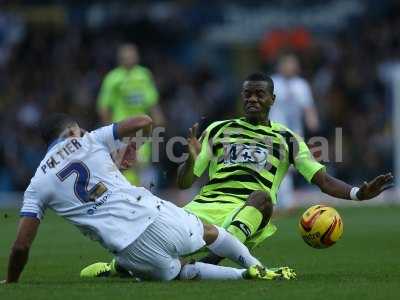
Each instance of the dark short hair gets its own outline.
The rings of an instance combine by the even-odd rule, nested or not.
[[[270,93],[273,94],[274,90],[274,85],[273,81],[271,77],[262,72],[256,72],[249,75],[245,78],[245,81],[262,81],[267,82],[268,88]]]
[[[50,143],[58,138],[61,134],[69,125],[75,124],[78,122],[74,118],[67,114],[61,113],[52,113],[44,119],[41,122],[39,127],[41,135],[46,144],[50,144]]]

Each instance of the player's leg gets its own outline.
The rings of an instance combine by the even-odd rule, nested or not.
[[[221,257],[225,257],[238,264],[245,268],[255,265],[262,265],[259,260],[252,256],[249,251],[248,248],[235,237],[229,233],[223,228],[208,224],[204,224],[204,231],[203,238],[206,243],[206,247],[213,253]]]
[[[193,280],[197,279],[210,280],[230,280],[253,279],[273,280],[278,279],[287,279],[287,280],[295,278],[295,273],[287,267],[285,272],[278,272],[266,269],[261,266],[256,265],[251,267],[247,269],[240,269],[215,265],[199,262],[194,262],[183,265],[178,279],[183,280]]]
[[[222,228],[218,228],[212,225],[205,225],[195,216],[165,201],[159,216],[134,243],[117,255],[116,261],[118,265],[131,273],[133,277],[138,277],[142,279],[160,280],[165,281],[171,280],[179,276],[180,279],[221,279],[219,280],[252,278],[269,279],[275,279],[283,276],[274,272],[262,272],[262,265],[257,259],[251,256],[247,248]],[[231,259],[247,269],[241,269],[211,265],[200,263],[185,264],[182,266],[179,256],[191,253],[199,249],[205,245],[212,251]],[[246,270],[251,266],[258,266],[257,273],[252,269]]]
[[[234,279],[259,279],[270,280],[282,278],[283,279],[291,279],[295,277],[294,271],[289,268],[285,267],[274,270],[264,268],[262,264],[254,257],[250,253],[248,248],[222,228],[207,224],[204,224],[204,228],[203,239],[206,243],[207,248],[221,256],[226,257],[241,265],[243,269],[232,268],[199,262],[195,262],[183,265],[178,279],[217,279],[221,280]]]
[[[243,243],[265,227],[268,223],[272,215],[273,210],[273,206],[271,198],[267,193],[260,191],[256,191],[250,194],[244,206],[236,212],[226,230]],[[224,258],[212,253],[201,260],[207,263],[217,264]]]
[[[185,255],[196,251],[205,245],[212,252],[219,256],[225,257],[240,265],[244,269],[238,269],[214,265],[201,262],[196,262],[192,264],[187,264],[182,267],[180,279],[191,279],[184,276],[196,274],[203,279],[233,279],[250,278],[273,279],[279,278],[292,279],[295,275],[293,271],[286,267],[275,271],[264,268],[260,261],[251,255],[247,247],[223,228],[218,226],[202,223],[198,217],[181,209],[176,208],[173,215],[176,217],[181,216],[182,218],[181,222],[186,225],[191,234],[190,239],[181,239],[182,244],[177,244],[176,248],[178,249],[180,255]]]
[[[106,264],[98,263],[88,267],[82,272],[87,275],[83,277],[93,277],[95,269],[99,275],[99,270],[104,269],[100,273],[104,276],[110,275],[119,269],[123,269],[133,277],[138,277],[144,280],[158,280],[167,281],[176,278],[183,270],[182,275],[178,278],[185,279],[195,279],[196,277],[204,279],[242,279],[246,270],[217,266],[210,266],[201,263],[199,264],[195,263],[182,267],[179,256],[191,253],[201,248],[208,243],[210,247],[215,247],[219,250],[220,239],[218,239],[218,231],[209,228],[205,231],[202,223],[197,217],[170,203],[164,201],[160,209],[160,214],[156,220],[130,245],[125,249],[116,255],[116,259],[110,264]],[[234,256],[227,253],[226,256]]]
[[[268,223],[272,215],[273,211],[273,204],[271,199],[269,195],[262,191],[256,191],[250,194],[245,204],[235,215],[232,219],[231,223],[227,229],[227,231],[234,235],[236,237],[242,242],[244,242],[253,235],[259,230],[265,227]]]
[[[180,233],[179,236],[172,237],[179,256],[187,255],[195,252],[205,246],[211,251],[216,254],[227,258],[237,263],[243,267],[247,268],[253,265],[262,265],[259,261],[251,255],[248,249],[236,238],[227,232],[224,228],[217,226],[203,223],[197,216],[177,207],[171,203],[165,202],[164,206],[166,210],[165,210],[164,214],[166,218],[166,222],[171,222],[170,227],[177,227],[176,232]],[[181,228],[185,228],[185,230],[179,229]]]
[[[222,205],[218,205],[214,203],[209,204],[205,204],[201,203],[192,202],[187,206],[186,205],[185,210],[190,212],[198,217],[203,221],[214,224],[218,225],[222,225],[227,216],[240,207],[240,203],[227,203]],[[119,265],[114,260],[110,263],[100,262],[92,264],[84,268],[81,272],[81,277],[96,277],[117,276],[121,276],[125,277],[128,272],[123,267]],[[191,253],[193,249],[187,249],[186,252]]]
[[[201,279],[206,280],[229,280],[252,279],[258,279],[271,280],[283,278],[284,279],[290,279],[295,278],[295,274],[292,269],[287,268],[265,269],[264,267],[256,265],[246,269],[227,267],[204,263],[202,262],[181,263],[178,259],[171,259],[166,265],[170,267],[162,268],[158,266],[149,268],[149,267],[142,263],[131,264],[133,262],[117,262],[116,258],[110,263],[96,263],[89,266],[82,271],[81,276],[90,278],[97,277],[109,277],[113,275],[121,276],[122,271],[125,277],[137,277],[143,279],[149,279],[170,280],[172,279],[189,280]],[[175,277],[176,271],[180,268],[180,273]],[[154,275],[150,276],[152,272]],[[146,266],[145,268],[140,266]],[[130,269],[130,271],[125,270]]]
[[[252,278],[273,279],[282,277],[288,279],[292,278],[293,274],[265,270],[259,261],[250,254],[248,249],[224,229],[209,225],[205,225],[195,216],[165,201],[160,216],[134,243],[117,256],[117,266],[128,271],[131,275],[146,279],[170,280],[178,275],[180,268],[179,256],[192,253],[206,245],[212,251],[220,256],[226,257],[249,269],[244,273],[245,269],[238,269],[216,266],[200,263],[185,265],[182,269],[181,279],[194,279],[193,274],[198,274],[198,278],[209,279],[239,279],[243,277]],[[93,272],[89,272],[87,277],[92,277]]]
[[[228,267],[220,266],[198,262],[193,261],[193,262],[182,264],[181,271],[177,279],[184,280],[194,280],[198,279],[211,280],[235,280],[251,278],[253,277],[247,276],[247,270],[243,269]]]

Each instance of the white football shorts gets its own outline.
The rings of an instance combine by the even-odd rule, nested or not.
[[[161,212],[155,221],[150,225],[146,229],[133,243],[116,255],[117,264],[129,271],[134,277],[138,277],[145,280],[159,280],[166,281],[174,279],[180,272],[181,268],[180,257],[189,254],[194,253],[205,245],[203,238],[204,231],[203,224],[198,217],[182,209],[167,201],[162,201],[160,208]]]

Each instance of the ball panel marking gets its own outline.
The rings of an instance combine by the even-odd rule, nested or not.
[[[304,241],[310,246],[314,248],[320,249],[329,247],[336,243],[341,237],[343,230],[343,225],[341,217],[334,208],[323,205],[315,205],[306,210],[299,221],[298,226],[300,233]]]
[[[330,246],[334,244],[335,242],[336,241],[332,241],[331,236],[336,227],[338,223],[336,216],[335,215],[333,223],[330,226],[327,231],[323,234],[321,238],[321,242],[325,245]]]
[[[301,220],[301,225],[305,231],[309,232],[310,231],[311,231],[314,224],[317,219],[323,212],[324,211],[318,210],[307,220],[303,218]]]

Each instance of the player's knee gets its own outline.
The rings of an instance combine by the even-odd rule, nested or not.
[[[180,259],[173,259],[167,264],[163,265],[163,264],[152,272],[152,279],[158,281],[171,281],[176,279],[179,278],[179,275],[185,263],[182,263]]]
[[[247,205],[252,206],[258,209],[263,215],[263,217],[269,219],[272,215],[273,209],[273,205],[271,197],[266,193],[262,191],[255,191],[251,193],[246,202]]]
[[[203,224],[204,230],[203,238],[206,244],[209,245],[213,243],[218,237],[218,235],[219,233],[217,228],[213,225],[207,224]]]

